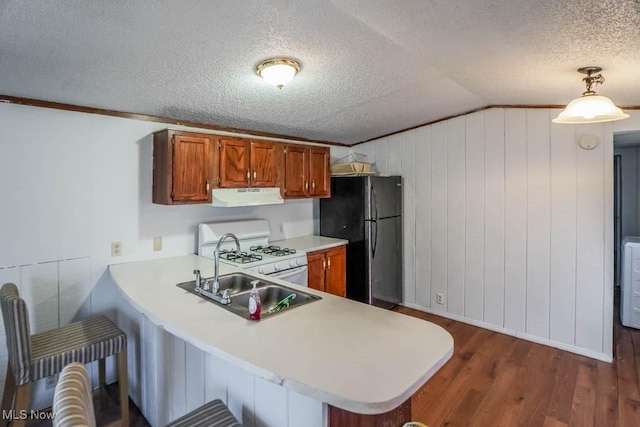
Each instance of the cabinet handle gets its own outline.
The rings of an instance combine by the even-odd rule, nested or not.
[[[253,174],[253,178],[255,181],[257,177],[257,173],[254,169]]]
[[[326,260],[323,259],[323,269],[326,270]]]
[[[208,192],[210,189],[210,185],[208,181],[206,183],[206,191]]]
[[[312,181],[312,190],[315,191],[315,181]]]
[[[308,190],[309,186],[309,185],[308,181],[305,181],[305,190]]]
[[[327,261],[327,268],[330,269],[330,258],[328,258]]]
[[[250,170],[247,170],[246,175],[247,183],[249,183],[250,179]]]

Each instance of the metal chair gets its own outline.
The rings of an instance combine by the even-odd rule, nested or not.
[[[77,363],[73,363],[66,366],[62,371],[55,393],[53,407],[54,427],[76,427],[80,426],[95,427],[95,418],[93,410],[91,390],[89,384],[89,380],[83,365]],[[221,400],[215,400],[200,407],[171,423],[166,427],[242,427]]]
[[[2,410],[6,413],[18,414],[29,409],[29,399],[30,383],[61,372],[65,366],[73,362],[88,363],[98,360],[99,366],[99,378],[101,393],[101,405],[105,406],[106,398],[103,388],[105,381],[105,357],[118,354],[118,377],[120,392],[122,426],[127,427],[129,422],[128,406],[126,334],[104,316],[97,316],[48,331],[32,335],[30,331],[28,310],[25,302],[20,297],[16,284],[6,283],[0,290],[0,302],[4,319],[9,359],[2,401]],[[18,418],[13,420],[12,425],[18,427],[24,426],[26,420]],[[0,425],[5,425],[10,420],[2,419]]]

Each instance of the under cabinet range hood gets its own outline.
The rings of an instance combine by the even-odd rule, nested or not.
[[[248,188],[226,189],[212,189],[212,206],[217,207],[236,207],[249,206],[266,205],[283,204],[284,200],[281,195],[278,187],[271,188]]]

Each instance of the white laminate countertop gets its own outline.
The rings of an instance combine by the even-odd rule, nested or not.
[[[348,240],[314,235],[308,235],[310,236],[305,236],[270,242],[269,243],[276,246],[292,248],[301,251],[310,252],[323,250],[348,244]]]
[[[258,376],[339,408],[362,414],[376,414],[390,411],[412,396],[453,354],[453,338],[442,328],[429,322],[256,274],[256,276],[321,296],[322,300],[305,305],[257,322],[246,320],[216,305],[177,287],[177,283],[193,280],[192,270],[200,269],[204,278],[213,276],[213,261],[194,255],[113,265],[109,267],[110,274],[127,301],[143,313],[155,324],[197,347]],[[221,275],[239,270],[220,263]]]

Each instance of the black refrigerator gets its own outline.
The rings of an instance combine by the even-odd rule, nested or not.
[[[331,198],[320,199],[320,235],[349,240],[346,251],[347,281],[347,298],[390,309],[402,301],[402,180],[400,176],[381,177],[377,176],[362,176],[358,177],[331,177]]]

